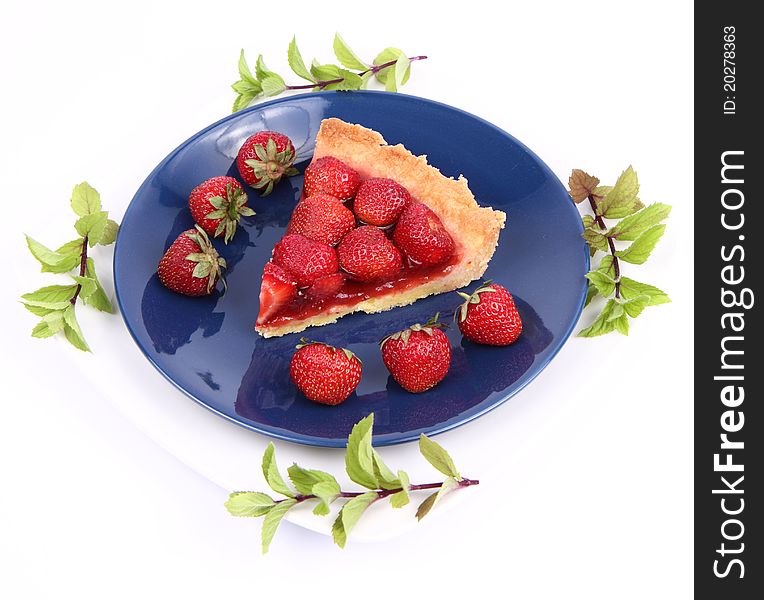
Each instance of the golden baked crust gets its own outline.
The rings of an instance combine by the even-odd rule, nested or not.
[[[466,179],[461,176],[456,180],[446,177],[436,168],[428,164],[425,156],[415,156],[402,145],[389,146],[379,133],[357,124],[350,124],[334,117],[323,121],[318,132],[313,160],[326,155],[339,159],[358,171],[362,178],[381,177],[393,179],[408,189],[412,197],[426,205],[437,214],[454,239],[459,259],[445,275],[410,289],[392,291],[384,295],[373,297],[352,306],[336,306],[331,310],[301,321],[292,321],[274,326],[258,326],[257,331],[265,337],[274,337],[300,331],[308,327],[329,324],[347,314],[358,311],[374,313],[409,304],[424,297],[457,289],[482,276],[497,246],[500,231],[504,226],[506,216],[503,212],[479,206],[468,187]]]

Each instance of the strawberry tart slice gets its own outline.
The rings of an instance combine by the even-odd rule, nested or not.
[[[305,173],[304,194],[294,211],[284,237],[274,247],[271,261],[264,266],[256,331],[264,337],[274,337],[334,322],[342,316],[358,311],[375,313],[403,306],[430,295],[455,290],[482,276],[494,252],[506,218],[503,212],[478,205],[465,180],[445,177],[422,156],[415,156],[401,145],[389,146],[378,132],[333,118],[322,121],[313,158]]]

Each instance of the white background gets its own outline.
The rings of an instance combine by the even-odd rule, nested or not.
[[[9,598],[206,597],[234,594],[328,598],[393,594],[401,597],[499,594],[516,598],[685,598],[691,596],[692,454],[692,5],[688,2],[506,2],[436,3],[391,1],[360,9],[361,3],[187,2],[177,3],[12,2],[4,5],[0,31],[3,79],[0,156],[3,215],[9,226],[3,294],[0,534],[0,596]],[[647,309],[626,338],[571,339],[546,371],[516,398],[474,423],[439,437],[466,474],[484,481],[468,499],[400,537],[377,543],[352,543],[342,552],[326,537],[285,522],[266,557],[259,554],[259,521],[228,518],[222,506],[227,491],[166,451],[167,439],[118,407],[130,402],[117,388],[106,393],[71,363],[73,350],[58,341],[28,338],[34,319],[15,302],[19,294],[49,282],[24,253],[22,230],[52,245],[68,240],[71,217],[66,203],[73,184],[86,179],[100,191],[106,207],[119,217],[145,176],[175,145],[230,111],[239,49],[245,47],[252,63],[261,51],[271,68],[286,75],[286,47],[295,33],[305,56],[330,61],[333,33],[339,30],[360,56],[370,59],[388,44],[431,58],[415,65],[405,92],[443,101],[488,119],[530,145],[564,182],[571,168],[581,167],[610,182],[630,163],[640,173],[641,199],[674,205],[667,234],[647,266],[627,266],[628,274],[668,290],[674,304]],[[97,355],[109,357],[107,337],[94,331],[119,327],[119,316],[87,316],[80,311]],[[171,386],[153,374],[133,383],[158,402],[182,399]],[[109,367],[132,381],[132,365],[142,362],[135,347],[125,346],[124,369],[116,359]],[[394,451],[401,467],[420,460],[413,445]],[[107,368],[93,356],[75,359],[94,371]],[[282,464],[289,464],[293,446],[279,443]],[[95,256],[104,271],[112,255],[106,249]],[[312,467],[325,468],[324,455],[316,454]],[[230,485],[256,485],[254,477]],[[255,474],[259,451],[250,456]]]

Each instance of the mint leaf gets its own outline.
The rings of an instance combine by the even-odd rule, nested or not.
[[[96,281],[91,278],[85,276],[71,275],[72,279],[80,285],[81,289],[79,295],[84,301],[90,296],[98,289],[98,285]]]
[[[283,79],[277,74],[267,68],[263,60],[262,55],[259,55],[257,60],[256,67],[257,78],[259,81],[265,96],[274,96],[279,94],[286,89],[286,85]]]
[[[606,304],[602,311],[591,325],[578,333],[578,337],[593,337],[612,332],[616,329],[616,321],[619,317],[612,318],[618,304],[614,299],[610,299]]]
[[[75,224],[76,231],[83,237],[87,236],[89,246],[92,247],[99,243],[103,235],[106,228],[108,217],[108,212],[101,211],[92,213],[80,217]]]
[[[407,56],[403,53],[398,59],[395,65],[395,85],[396,91],[404,84],[404,80],[409,72],[410,66],[410,62]]]
[[[312,494],[319,498],[320,502],[314,508],[313,513],[319,516],[323,516],[328,515],[330,511],[329,506],[338,496],[340,493],[340,488],[336,481],[333,477],[332,480],[321,481],[313,485]]]
[[[353,51],[342,38],[339,33],[336,33],[333,44],[334,53],[341,65],[348,69],[363,71],[367,69],[368,65],[363,62]]]
[[[326,81],[342,77],[340,67],[332,64],[320,64],[314,60],[311,65],[310,71],[315,78],[321,81]]]
[[[76,285],[52,285],[43,287],[33,292],[25,294],[21,296],[22,300],[26,303],[31,303],[32,306],[37,306],[46,307],[45,304],[56,304],[69,302],[76,290]],[[50,308],[65,308],[65,306],[58,306]]]
[[[98,243],[105,246],[110,245],[116,241],[119,225],[114,221],[108,218],[105,225],[100,239]]]
[[[255,76],[253,76],[249,68],[245,58],[245,54],[244,49],[241,49],[238,64],[238,69],[241,80],[247,82],[251,84],[257,84],[257,80]]]
[[[599,271],[591,271],[585,275],[585,276],[602,296],[607,297],[613,294],[615,290],[615,281],[606,274]]]
[[[657,224],[668,217],[671,211],[671,206],[660,203],[655,203],[625,218],[620,221],[608,231],[608,235],[616,238],[622,241],[629,241],[637,239],[638,236],[650,227]]]
[[[32,329],[32,337],[41,338],[49,337],[64,329],[65,323],[64,321],[63,310],[57,310],[53,311],[50,311],[42,317],[42,320]]]
[[[232,492],[225,504],[225,506],[231,515],[239,517],[258,517],[267,513],[275,505],[275,501],[268,495],[258,492]]]
[[[596,187],[599,183],[599,179],[579,169],[574,169],[569,178],[569,193],[574,202],[577,204],[588,198],[588,196]]]
[[[656,287],[647,284],[641,283],[626,277],[622,277],[620,281],[620,287],[621,295],[626,299],[631,299],[640,296],[646,296],[648,299],[647,305],[652,306],[671,302],[669,296],[664,292]]]
[[[340,547],[344,548],[348,536],[364,512],[378,497],[377,492],[368,492],[351,499],[343,506],[338,516],[333,525],[332,530],[334,542]]]
[[[63,253],[51,250],[29,236],[25,236],[28,248],[33,256],[42,266],[42,272],[63,273],[70,271],[78,265],[80,260],[79,251],[76,254],[71,252]]]
[[[606,236],[598,229],[591,227],[587,227],[583,233],[583,237],[590,247],[594,249],[607,252],[609,248]]]
[[[398,479],[400,483],[401,491],[391,495],[390,500],[391,506],[394,508],[399,508],[408,504],[410,500],[409,497],[408,492],[410,484],[408,474],[404,471],[398,470]]]
[[[262,469],[264,477],[269,486],[276,492],[289,497],[293,497],[294,493],[286,484],[280,474],[275,459],[275,449],[274,444],[270,442],[264,453],[262,463]]]
[[[649,297],[645,295],[640,295],[620,303],[625,313],[630,317],[635,318],[639,316],[646,306],[648,306],[649,301]]]
[[[619,177],[615,185],[597,205],[597,214],[606,218],[621,218],[631,214],[643,207],[637,196],[639,190],[638,177],[630,165]]]
[[[611,279],[615,279],[615,273],[614,260],[612,255],[608,254],[603,257],[598,267],[597,266],[597,271],[605,274],[611,278]]]
[[[587,288],[587,293],[584,306],[587,307],[598,292],[596,286],[589,284]]]
[[[85,303],[101,311],[110,313],[114,312],[113,307],[98,279],[96,273],[93,260],[89,257],[87,260],[86,273],[87,277],[95,283],[96,288],[93,292],[83,299]]]
[[[372,412],[354,426],[348,438],[345,460],[346,464],[346,470],[351,480],[369,489],[375,489],[378,484],[374,471],[372,452],[372,435],[374,416]]]
[[[67,340],[76,348],[86,352],[90,352],[90,348],[86,342],[75,316],[74,305],[71,304],[65,308],[63,316],[65,324],[64,327],[64,333]]]
[[[358,75],[344,69],[338,69],[339,76],[343,78],[343,81],[326,85],[323,89],[328,90],[341,90],[345,91],[350,90],[360,90],[363,84],[363,79]]]
[[[70,203],[73,210],[80,217],[95,213],[101,211],[101,205],[100,194],[86,182],[83,182],[74,186],[71,197]]]
[[[461,478],[451,458],[444,448],[423,434],[420,434],[419,447],[421,453],[432,466],[445,475],[459,479]]]
[[[334,477],[328,473],[317,470],[310,470],[301,468],[295,463],[287,469],[289,477],[297,490],[301,494],[308,495],[312,494],[314,485],[321,482],[326,482],[333,483],[339,490],[339,485]]]
[[[453,478],[449,476],[443,483],[439,490],[431,495],[420,504],[416,513],[417,520],[420,520],[425,517],[441,498],[451,491],[459,486],[458,482]]]
[[[372,455],[374,474],[380,486],[384,489],[396,489],[401,486],[398,479],[386,465],[379,454],[375,449],[372,449]]]
[[[401,56],[405,56],[405,53],[400,49],[392,47],[388,47],[377,55],[377,57],[373,60],[373,64],[376,66],[392,61],[397,61]],[[375,75],[376,79],[381,83],[386,85],[392,67],[388,67],[380,70]],[[410,64],[409,66],[400,78],[401,84],[405,84],[408,80],[410,73]]]
[[[289,45],[288,52],[288,63],[293,72],[300,77],[311,82],[315,82],[314,78],[306,67],[296,43],[296,37],[293,38]]]
[[[268,549],[281,521],[290,508],[295,505],[297,501],[292,498],[281,501],[268,511],[263,522],[261,538],[262,538],[262,554],[267,553]]]
[[[643,264],[648,258],[665,231],[666,225],[660,224],[652,227],[643,232],[627,249],[616,251],[616,256],[622,260],[634,264]]]

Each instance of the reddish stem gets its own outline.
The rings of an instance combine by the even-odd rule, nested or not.
[[[336,83],[344,82],[344,78],[337,78],[329,80],[321,80],[311,84],[299,85],[287,85],[286,90],[294,90],[311,89],[317,87],[322,90],[327,86]],[[383,69],[387,68],[396,64],[397,60],[392,60],[379,65],[375,65],[357,74],[360,76],[370,73],[374,74]],[[409,61],[413,62],[414,61],[427,59],[427,56],[421,55],[419,56],[409,57]]]
[[[390,490],[370,490],[363,492],[340,492],[338,497],[345,498],[352,498],[360,496],[371,491],[378,493],[378,500],[402,491],[402,487]],[[437,489],[443,486],[443,482],[437,482],[439,483],[419,484],[410,485],[408,489],[410,491],[433,489]],[[479,480],[473,480],[465,478],[458,481],[459,488],[463,488],[479,484]],[[304,501],[318,498],[314,495],[305,495],[297,494],[294,499],[299,503]],[[285,500],[278,500],[277,502],[282,502]]]
[[[81,252],[80,257],[80,263],[79,276],[83,278],[86,274],[87,268],[87,258],[88,236],[86,235],[83,239]],[[74,294],[70,301],[72,305],[75,305],[79,294],[81,290],[82,285],[78,283]]]
[[[616,283],[615,284],[615,297],[620,299],[620,266],[615,247],[613,238],[610,236],[606,236],[609,248],[613,261],[613,265]],[[597,214],[597,203],[592,193],[587,196],[594,214],[595,221],[602,230],[608,229],[603,218]]]

